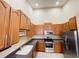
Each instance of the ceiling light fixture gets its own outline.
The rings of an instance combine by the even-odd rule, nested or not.
[[[56,2],[56,5],[59,5],[59,2]]]
[[[40,5],[37,3],[34,5],[37,7]]]

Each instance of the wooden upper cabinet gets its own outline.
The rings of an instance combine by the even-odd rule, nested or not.
[[[61,24],[63,25],[62,32],[66,32],[70,30],[69,27],[69,22],[65,22],[67,23]]]
[[[37,29],[36,31],[35,26],[32,22],[31,24],[30,26],[30,30],[26,30],[26,35],[27,37],[31,37],[36,34]]]
[[[8,46],[9,38],[8,34],[9,28],[9,22],[10,18],[9,20],[10,14],[11,9],[9,5],[2,0],[0,0],[0,50],[4,49],[10,46],[9,44]]]
[[[20,18],[18,12],[11,11],[10,23],[9,34],[11,40],[10,43],[11,45],[19,42],[19,28]]]
[[[45,23],[44,26],[44,30],[52,30],[52,23]]]
[[[43,35],[44,33],[44,29],[43,25],[34,25],[34,34],[37,35]]]
[[[5,8],[10,8],[11,6],[3,0],[0,0],[1,4],[2,3]]]
[[[4,39],[5,41],[4,29],[5,17],[5,8],[1,2],[0,3],[0,49],[1,51],[4,47]]]
[[[33,36],[35,32],[34,33],[35,28],[34,30],[34,26],[31,22],[30,27],[30,29],[28,30],[26,30],[26,36],[28,37],[32,37]]]
[[[31,29],[32,37],[34,34],[34,29],[35,31],[34,26],[34,25],[35,24],[31,23]]]
[[[76,16],[75,16],[69,19],[69,26],[70,30],[74,30],[78,28],[77,27]]]
[[[29,17],[27,17],[26,24],[26,28],[27,30],[31,30],[31,22]]]
[[[23,14],[21,14],[21,23],[20,21],[21,25],[21,29],[26,29],[26,16]]]
[[[60,36],[62,33],[62,25],[60,24],[55,24],[52,26],[53,34],[54,34],[58,36]]]
[[[29,30],[30,30],[30,22],[31,24],[29,17],[28,19],[28,15],[27,17],[22,11],[20,11],[21,15],[20,25],[20,29]]]
[[[56,25],[54,24],[53,23],[52,28],[53,34],[56,34]]]

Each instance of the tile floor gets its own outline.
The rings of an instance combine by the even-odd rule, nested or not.
[[[36,58],[64,58],[64,54],[58,53],[54,53],[42,52],[37,52]]]

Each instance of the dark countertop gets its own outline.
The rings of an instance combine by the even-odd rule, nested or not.
[[[45,39],[47,38],[43,35],[35,35],[31,38],[34,39]],[[59,36],[53,35],[51,36],[52,40],[63,40],[63,38]]]
[[[32,45],[35,46],[37,42],[36,40],[31,40],[28,44],[28,45]]]

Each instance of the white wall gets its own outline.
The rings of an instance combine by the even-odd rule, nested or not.
[[[69,0],[69,1],[63,8],[64,19],[68,20],[69,18],[73,16],[77,16],[77,24],[79,28],[79,0]]]
[[[63,20],[63,13],[62,8],[52,8],[48,9],[35,9],[33,15],[34,13],[34,16],[33,23],[38,24],[42,24],[46,22],[48,22],[46,23],[50,22],[54,24],[62,23],[66,21]]]
[[[33,11],[31,7],[27,2],[27,0],[5,0],[6,3],[7,1],[8,5],[9,3],[11,7],[16,10],[20,9],[21,10],[28,16],[32,19],[33,15]]]

